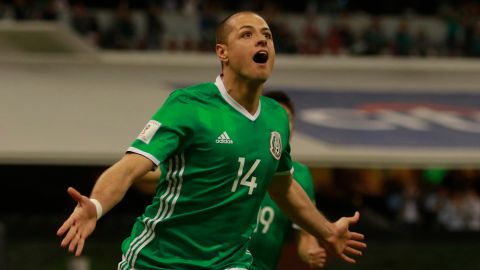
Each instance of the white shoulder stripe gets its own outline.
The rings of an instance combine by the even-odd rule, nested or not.
[[[143,156],[149,159],[157,166],[160,164],[160,161],[155,157],[149,153],[146,152],[134,147],[129,147],[126,152],[130,152],[138,154]]]
[[[275,175],[293,175],[293,166],[292,169],[288,171],[276,172]]]

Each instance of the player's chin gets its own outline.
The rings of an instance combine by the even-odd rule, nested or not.
[[[252,81],[258,84],[262,84],[266,82],[268,80],[268,76],[255,76],[251,78],[251,82]]]
[[[270,76],[271,74],[271,70],[269,69],[261,69],[263,70],[258,70],[253,74],[252,79],[256,81],[262,82],[266,82]]]

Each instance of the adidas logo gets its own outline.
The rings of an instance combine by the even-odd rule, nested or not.
[[[216,140],[216,143],[221,144],[233,144],[233,142],[230,138],[226,132],[225,130]]]

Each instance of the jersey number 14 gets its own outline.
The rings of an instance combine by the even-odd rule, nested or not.
[[[261,161],[260,159],[256,159],[254,163],[244,176],[243,172],[245,164],[245,158],[240,156],[238,160],[240,164],[237,176],[234,182],[232,187],[231,192],[235,192],[238,188],[238,184],[245,186],[250,188],[249,189],[248,194],[251,195],[256,187],[257,187],[256,178],[257,177],[252,176],[253,173],[258,166]]]

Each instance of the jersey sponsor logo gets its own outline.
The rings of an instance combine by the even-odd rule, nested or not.
[[[161,125],[161,123],[157,121],[153,120],[150,120],[142,131],[137,138],[147,144],[149,144],[151,140]]]
[[[216,140],[216,143],[219,144],[233,144],[233,139],[232,141],[226,132],[225,130]]]
[[[282,149],[282,145],[280,133],[276,131],[272,131],[274,132],[271,132],[270,145],[270,149],[271,153],[275,159],[279,160],[281,156]]]

